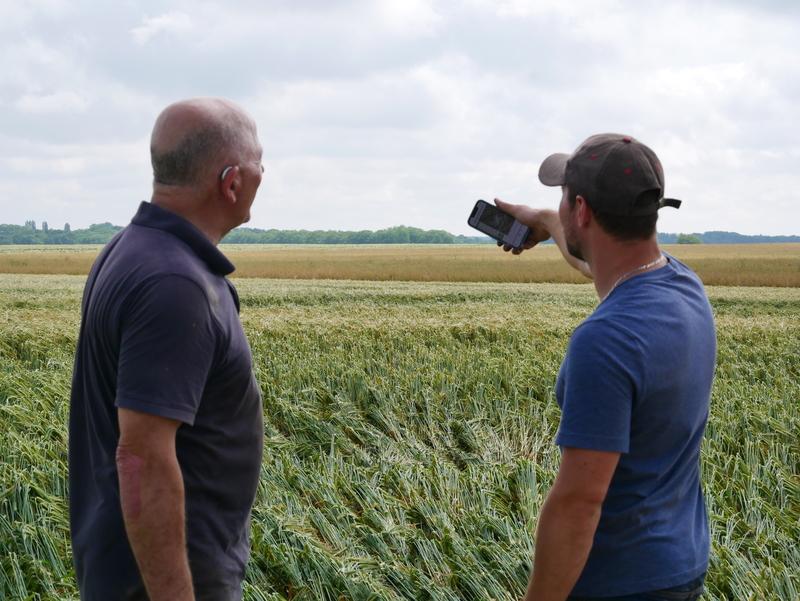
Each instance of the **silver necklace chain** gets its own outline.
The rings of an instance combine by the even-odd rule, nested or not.
[[[600,304],[607,299],[609,295],[613,292],[618,285],[635,274],[645,271],[657,265],[663,261],[666,262],[666,257],[661,253],[658,258],[648,263],[639,266],[627,272],[615,281],[611,288],[600,301]]]

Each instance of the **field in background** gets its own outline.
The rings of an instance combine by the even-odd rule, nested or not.
[[[560,414],[553,398],[553,382],[571,330],[596,306],[591,285],[350,282],[239,279],[243,321],[253,347],[257,377],[264,395],[266,448],[253,519],[252,548],[245,597],[248,601],[388,600],[516,600],[521,596],[530,566],[534,523],[559,461],[553,438]],[[712,525],[712,554],[707,601],[800,599],[800,347],[800,289],[709,287],[718,327],[719,357],[710,421],[703,449],[703,473]],[[72,358],[77,332],[82,276],[0,276],[0,542],[0,599],[76,599],[68,539],[66,496],[66,420]]]
[[[345,279],[359,280],[485,282],[534,282],[577,283],[587,281],[567,266],[554,246],[545,245],[514,258],[492,245],[297,245],[222,245],[223,250],[237,266],[236,276],[250,278]],[[743,245],[666,245],[663,249],[691,265],[707,285],[800,287],[800,244],[747,244]],[[31,246],[0,246],[0,273],[63,274],[87,274],[100,246],[67,246],[53,247]]]

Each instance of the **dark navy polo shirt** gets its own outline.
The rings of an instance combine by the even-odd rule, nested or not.
[[[144,598],[141,578],[124,529],[115,456],[119,435],[117,407],[182,421],[176,436],[176,452],[184,480],[187,550],[197,598],[218,601],[239,600],[249,549],[249,519],[260,470],[263,441],[262,406],[259,389],[253,376],[251,352],[239,319],[238,295],[226,276],[235,268],[195,226],[177,215],[149,203],[142,203],[132,222],[101,251],[89,275],[83,295],[81,328],[75,360],[70,410],[69,447],[70,520],[75,569],[83,601],[103,601]]]

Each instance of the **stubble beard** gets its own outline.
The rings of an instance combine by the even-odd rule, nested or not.
[[[570,254],[579,260],[584,261],[586,260],[583,255],[579,246],[577,242],[572,234],[571,228],[565,228],[564,235],[567,249]]]

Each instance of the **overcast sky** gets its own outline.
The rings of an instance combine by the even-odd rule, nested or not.
[[[551,152],[571,152],[587,135],[608,130],[631,134],[654,148],[665,166],[667,194],[684,200],[681,210],[663,209],[658,230],[668,232],[731,230],[751,234],[800,234],[800,1],[728,2],[511,0],[344,0],[146,1],[28,0],[0,3],[0,223],[48,222],[51,227],[82,227],[99,222],[128,223],[139,201],[149,199],[151,179],[148,143],[151,126],[160,109],[174,100],[194,96],[225,96],[244,106],[256,119],[264,148],[266,172],[249,225],[264,228],[323,229],[373,229],[402,224],[471,234],[465,220],[476,198],[496,198],[556,208],[560,192],[537,183],[538,163]]]

